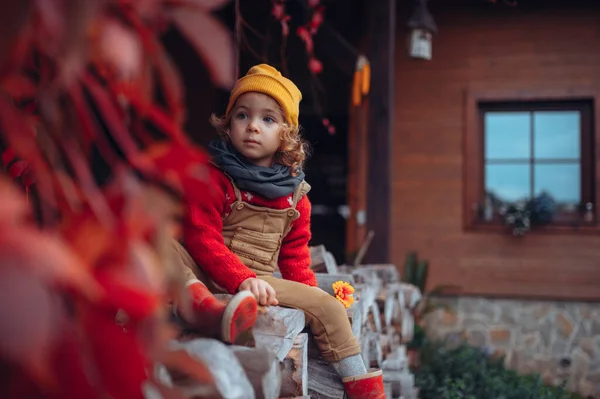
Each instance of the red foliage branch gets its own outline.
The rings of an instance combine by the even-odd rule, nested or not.
[[[3,3],[0,14],[11,21],[7,35],[0,40],[0,122],[2,161],[8,178],[21,184],[36,199],[29,205],[7,178],[0,179],[0,284],[4,284],[0,294],[0,363],[10,371],[0,386],[1,397],[100,398],[142,398],[150,385],[167,397],[182,397],[175,389],[164,386],[153,376],[152,367],[157,361],[208,383],[213,379],[205,366],[185,353],[168,351],[166,343],[175,335],[162,305],[179,289],[177,275],[168,268],[161,250],[184,200],[202,196],[207,158],[204,152],[191,144],[181,127],[185,116],[184,91],[176,68],[159,41],[159,35],[173,24],[190,40],[207,66],[216,85],[227,87],[233,83],[233,47],[228,33],[210,15],[209,11],[224,4],[225,0],[36,0]],[[123,326],[114,322],[118,310],[128,316]]]

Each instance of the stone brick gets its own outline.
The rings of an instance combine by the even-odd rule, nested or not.
[[[597,348],[595,343],[593,339],[588,337],[589,338],[584,338],[579,341],[578,345],[581,349],[583,351],[592,358],[594,358],[596,353]]]
[[[549,319],[546,319],[540,324],[539,329],[541,335],[542,343],[545,348],[550,348],[552,345],[556,334],[553,325]]]
[[[591,360],[589,356],[579,348],[577,348],[573,351],[572,358],[572,373],[579,379],[583,378],[584,376],[588,374]]]
[[[494,345],[502,345],[507,344],[510,342],[511,338],[511,331],[507,328],[497,328],[499,327],[490,329],[489,333],[491,341]]]
[[[551,308],[549,304],[545,303],[535,306],[535,307],[532,312],[533,316],[539,321],[540,321],[545,318],[550,314]]]
[[[486,330],[481,330],[475,329],[473,330],[468,330],[467,333],[467,341],[469,345],[477,347],[482,347],[486,345],[487,343],[487,335],[485,331]]]
[[[441,318],[441,324],[445,327],[454,327],[458,322],[458,316],[456,312],[450,311],[444,311]]]
[[[543,354],[537,353],[532,356],[536,364],[536,368],[537,372],[541,374],[547,372],[555,370],[555,363],[553,358],[547,354]]]
[[[465,329],[478,329],[487,330],[488,325],[486,324],[481,315],[477,314],[473,314],[463,318],[463,325]]]
[[[523,334],[521,338],[521,345],[526,348],[530,351],[538,351],[541,343],[541,337],[540,333],[538,331],[530,333],[524,334]]]
[[[579,381],[578,393],[583,396],[587,397],[592,395],[594,390],[594,384],[593,384],[589,381],[583,379]]]
[[[566,339],[570,337],[573,332],[574,328],[574,324],[572,319],[563,312],[561,312],[556,315],[556,320],[560,334]]]
[[[503,304],[501,307],[500,321],[503,323],[511,325],[516,323],[517,319],[517,311],[514,305]]]
[[[495,303],[490,301],[486,301],[481,303],[480,313],[483,315],[485,321],[490,322],[495,322],[499,320],[501,312],[500,306]]]
[[[553,385],[555,380],[555,378],[553,372],[550,370],[548,370],[542,373],[542,379],[546,385]]]
[[[592,319],[594,314],[594,310],[591,304],[581,304],[579,308],[579,316],[584,319]]]
[[[551,349],[551,354],[556,358],[560,358],[568,355],[570,351],[569,348],[569,344],[564,340],[560,339],[556,339],[553,343]]]
[[[523,313],[518,316],[517,320],[517,324],[521,329],[524,332],[532,332],[538,330],[539,322],[532,314],[527,314]]]
[[[517,369],[518,363],[518,356],[519,356],[516,351],[512,350],[509,350],[505,358],[505,367],[513,370]]]
[[[593,336],[600,336],[600,320],[597,318],[592,321],[592,322],[590,334]]]
[[[600,384],[600,371],[596,372],[588,374],[586,379],[591,382],[595,384]]]
[[[501,349],[495,349],[491,355],[492,357],[497,359],[506,358],[507,354],[506,354],[505,350]]]
[[[478,311],[478,299],[476,298],[472,298],[460,297],[457,305],[459,310],[467,314],[472,314]]]
[[[522,374],[531,374],[536,372],[536,363],[534,359],[525,353],[521,352],[516,352],[518,353],[517,360],[518,358],[517,367],[517,371]]]

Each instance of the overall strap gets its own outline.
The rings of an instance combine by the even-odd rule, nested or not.
[[[303,180],[298,186],[295,190],[293,196],[292,209],[296,209],[297,204],[303,196],[307,194],[311,189],[311,187],[307,182]]]
[[[241,192],[235,183],[234,179],[228,174],[218,165],[215,163],[211,161],[210,163],[219,169],[230,181],[234,190],[234,194],[236,199],[236,201],[242,201],[242,197]]]

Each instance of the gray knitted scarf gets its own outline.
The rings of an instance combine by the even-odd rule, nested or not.
[[[208,150],[213,159],[213,162],[232,178],[239,189],[253,192],[268,199],[273,199],[289,195],[293,193],[298,185],[302,182],[305,176],[304,172],[300,170],[297,176],[291,175],[291,168],[280,164],[275,164],[271,167],[258,166],[251,163],[230,144],[220,139],[216,139],[209,144]]]

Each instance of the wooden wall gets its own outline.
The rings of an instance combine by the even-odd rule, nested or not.
[[[467,293],[504,296],[547,297],[570,299],[600,299],[600,235],[558,234],[530,234],[522,238],[513,237],[509,233],[465,232],[463,225],[463,168],[464,96],[467,89],[531,90],[600,87],[600,7],[568,7],[569,1],[552,8],[459,7],[447,10],[431,8],[439,28],[439,35],[434,38],[433,61],[426,62],[407,58],[404,24],[409,14],[399,15],[396,60],[396,81],[394,153],[392,180],[392,215],[391,260],[401,266],[407,252],[415,249],[421,257],[429,260],[431,266],[429,287],[444,283],[461,284]]]

